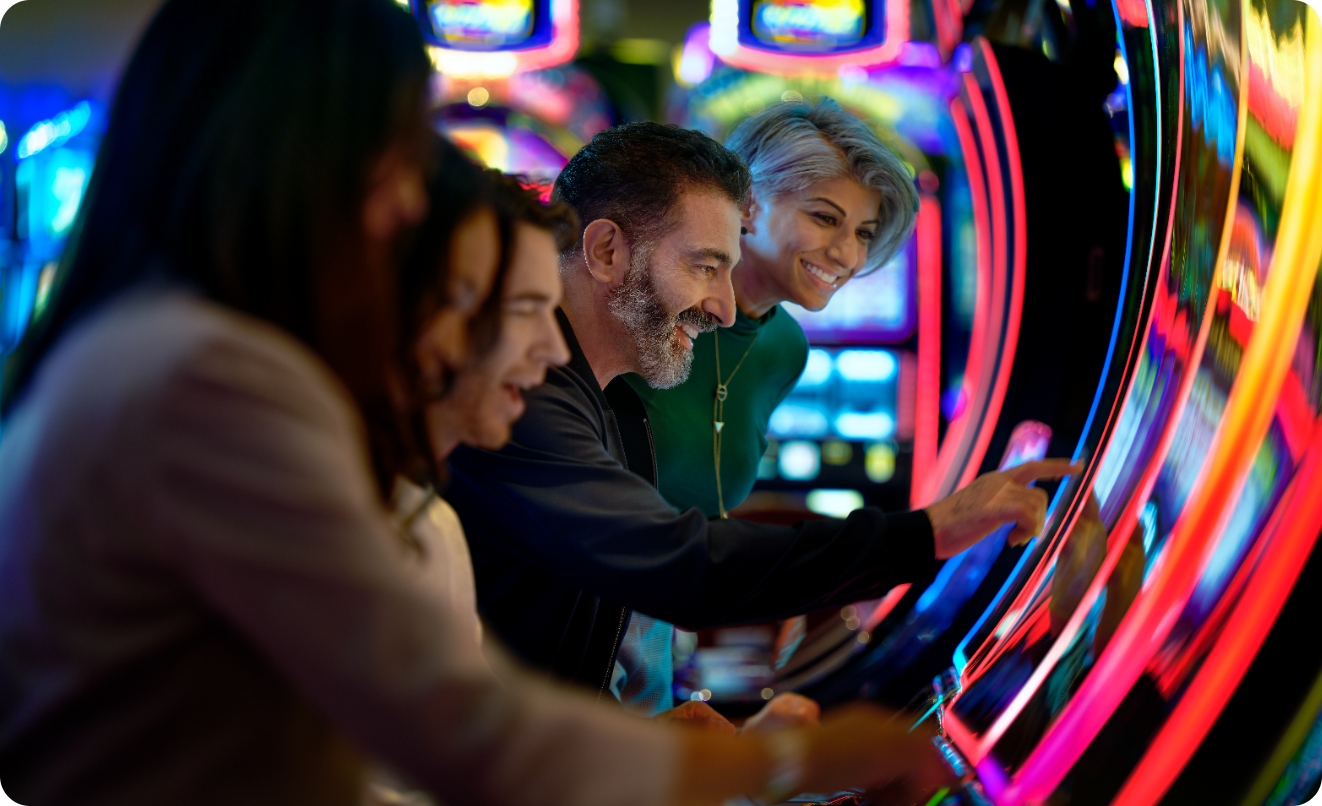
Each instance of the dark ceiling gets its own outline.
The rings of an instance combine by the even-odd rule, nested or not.
[[[116,77],[131,45],[160,0],[23,0],[6,12],[0,28],[0,81],[10,84],[47,83],[59,84],[74,95],[103,95]],[[581,0],[585,44],[604,43],[620,38],[659,38],[673,44],[680,42],[689,25],[708,16],[709,0]]]

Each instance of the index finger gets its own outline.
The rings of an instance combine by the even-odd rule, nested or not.
[[[1045,459],[1036,461],[1031,461],[1003,471],[1009,478],[1021,484],[1027,484],[1038,479],[1054,479],[1082,472],[1085,466],[1065,459]]]

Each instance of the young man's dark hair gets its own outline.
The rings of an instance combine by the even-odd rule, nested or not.
[[[633,245],[646,244],[666,235],[679,223],[675,215],[680,194],[687,190],[708,190],[720,193],[741,205],[747,200],[751,185],[751,175],[740,157],[701,132],[652,122],[636,122],[604,130],[572,158],[555,183],[553,198],[564,201],[576,211],[583,225],[602,218],[616,222]]]

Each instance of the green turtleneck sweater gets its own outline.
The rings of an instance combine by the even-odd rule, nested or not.
[[[645,403],[654,436],[659,490],[667,501],[682,511],[695,506],[710,517],[720,516],[715,476],[713,408],[717,386],[716,344],[719,340],[721,380],[728,381],[723,417],[721,463],[722,494],[728,512],[749,496],[756,479],[759,462],[767,447],[766,432],[771,414],[793,388],[807,363],[808,343],[797,321],[778,305],[757,321],[739,312],[733,326],[699,336],[694,345],[692,371],[687,381],[669,390],[653,390],[641,377],[631,374],[624,377]]]

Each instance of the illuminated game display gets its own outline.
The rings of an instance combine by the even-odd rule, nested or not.
[[[533,0],[428,0],[426,16],[435,42],[447,47],[464,50],[488,50],[514,47],[523,48],[540,44],[539,40],[549,40],[551,33],[544,9],[540,21]]]
[[[578,0],[410,0],[409,6],[425,37],[432,46],[432,57],[439,71],[450,77],[507,77],[517,72],[556,66],[572,59],[578,47]]]
[[[10,145],[6,158],[12,153],[14,161],[15,243],[3,272],[3,286],[0,290],[0,357],[16,346],[32,317],[42,309],[56,265],[76,219],[95,160],[102,120],[100,107],[92,101],[83,101],[47,120],[39,121]]]
[[[767,72],[784,71],[831,72],[843,65],[865,67],[894,61],[908,37],[908,3],[897,0],[878,2],[871,0],[713,0],[710,48],[726,63],[742,68]]]

